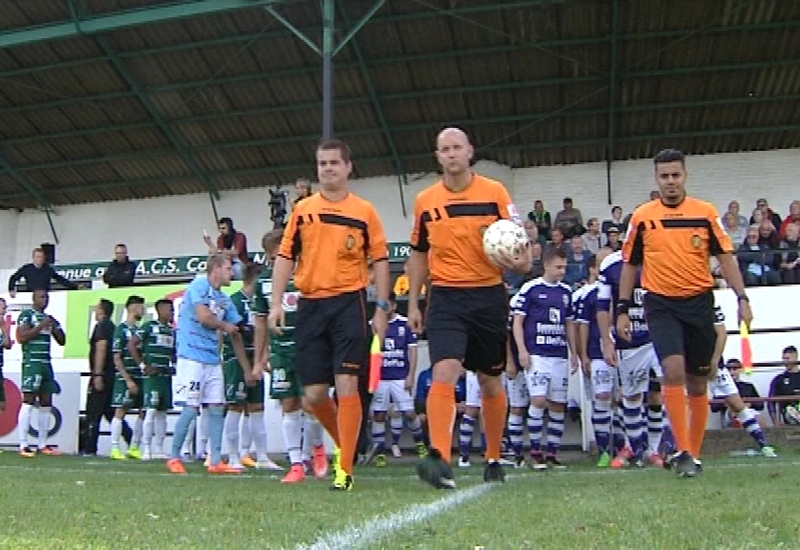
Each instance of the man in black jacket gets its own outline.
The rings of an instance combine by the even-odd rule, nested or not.
[[[111,288],[129,286],[133,285],[136,271],[136,264],[129,259],[126,244],[117,244],[115,248],[115,256],[113,261],[109,263],[103,276],[104,282]]]
[[[27,291],[41,290],[50,291],[51,280],[54,280],[63,286],[71,290],[75,290],[81,287],[79,285],[65,278],[56,272],[53,267],[46,262],[46,256],[43,248],[37,248],[33,250],[32,256],[33,262],[24,265],[20,268],[9,278],[8,285],[8,292],[13,299],[16,295],[16,288],[19,280],[24,278]]]
[[[112,302],[102,298],[94,308],[96,324],[91,335],[89,360],[91,379],[87,389],[86,411],[87,427],[87,434],[85,446],[82,453],[93,455],[97,454],[97,448],[100,424],[103,416],[109,423],[113,417],[114,412],[111,406],[115,369],[113,361],[112,340],[115,327],[111,319],[114,306]],[[127,423],[123,423],[123,437],[128,444],[131,439],[131,430]]]

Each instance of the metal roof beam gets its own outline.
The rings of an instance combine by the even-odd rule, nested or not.
[[[271,80],[306,75],[316,75],[319,71],[318,67],[301,67],[276,71],[230,76],[219,76],[209,83],[208,79],[175,83],[144,88],[148,94],[182,90],[267,79]],[[693,74],[717,71],[753,70],[795,66],[800,65],[800,58],[784,60],[697,66],[637,71],[622,71],[619,75],[620,79],[642,78],[678,74]],[[136,94],[126,91],[119,91],[9,107],[0,108],[0,114],[19,113],[48,108],[57,108],[84,104],[90,102],[108,101],[131,97]],[[388,58],[389,64],[402,63],[411,63],[465,56],[487,55],[495,52],[548,47],[546,43],[506,47],[454,50],[416,56]],[[607,75],[599,74],[594,76],[576,77],[576,82],[607,82]],[[356,63],[337,63],[337,70],[347,69],[358,70],[360,64]],[[383,64],[384,59],[367,59],[366,64],[372,67]],[[609,39],[603,38],[602,43],[606,43]],[[511,81],[510,86],[516,85]],[[427,94],[423,91],[416,93]]]
[[[776,126],[704,130],[658,134],[623,136],[617,138],[618,142],[632,143],[648,141],[687,139],[708,137],[787,132],[800,132],[800,124]],[[67,187],[62,189],[52,188],[48,190],[51,194],[83,193],[103,189],[126,187],[136,187],[189,180],[193,177],[185,175],[101,183]],[[480,150],[482,155],[510,151],[527,151],[605,145],[605,137],[571,140],[498,146]],[[219,178],[276,173],[295,173],[300,170],[308,170],[309,163],[290,164],[231,170],[209,173],[210,178]],[[380,156],[354,159],[360,164],[371,164],[394,161],[392,156]],[[402,155],[405,160],[431,158],[429,151]],[[9,193],[0,195],[0,200],[21,199],[31,196],[28,194]]]
[[[800,101],[800,95],[781,95],[779,96],[751,96],[692,101],[686,102],[642,104],[616,107],[616,112],[623,113],[703,107],[746,105],[793,101]],[[40,134],[24,137],[2,140],[4,146],[13,146],[55,140],[98,135],[108,133],[158,127],[154,121],[116,125],[74,130],[51,134]],[[296,111],[304,111],[318,107],[319,102],[306,102],[273,107],[260,108],[173,119],[169,122],[173,126],[185,123],[192,123],[237,117],[244,118]],[[539,115],[515,115],[511,116],[464,120],[473,125],[522,121]],[[372,98],[357,97],[337,100],[336,107],[368,103]],[[588,114],[599,114],[600,110],[568,111],[574,116],[582,116]],[[410,127],[407,125],[394,126],[393,131],[405,131]],[[379,96],[379,100],[384,102],[385,96]]]
[[[762,97],[744,97],[683,102],[645,104],[617,107],[616,112],[621,113],[647,112],[733,105],[755,105],[759,104],[795,102],[800,101],[800,94]],[[137,152],[43,163],[20,165],[16,168],[22,172],[49,169],[55,169],[92,164],[148,159],[175,155],[174,149],[154,149]],[[316,141],[317,135],[308,134],[282,138],[272,138],[212,144],[191,148],[191,151],[197,153],[210,152],[233,148],[277,145],[287,143],[310,143]],[[553,113],[548,111],[523,115],[515,115],[457,120],[451,122],[468,124],[472,127],[496,124],[521,123],[529,123],[553,118]],[[559,117],[575,118],[606,115],[608,109],[602,108],[581,110],[569,110],[558,113]],[[391,131],[395,134],[408,132],[435,129],[435,123],[418,123],[392,126]],[[355,137],[374,134],[385,131],[381,128],[360,128],[338,132],[341,137]],[[308,108],[318,107],[318,103],[308,104]],[[14,145],[13,140],[2,142],[8,145]],[[72,137],[77,137],[81,132],[76,132]],[[248,112],[242,112],[241,116],[246,116]]]
[[[680,38],[690,35],[723,34],[741,32],[774,31],[800,28],[800,20],[788,20],[765,23],[719,26],[700,28],[664,30],[625,34],[618,34],[617,41],[626,42],[642,40]],[[290,36],[291,32],[282,28],[262,33],[249,33],[179,44],[139,49],[118,53],[119,59],[125,59],[213,47],[242,44],[257,40],[265,40]],[[528,49],[585,46],[608,43],[608,36],[592,36],[589,37],[523,42],[500,46],[469,50],[450,50],[440,53],[447,57],[467,55],[485,52],[486,54],[514,52]],[[0,78],[6,79],[53,70],[71,69],[109,61],[104,55],[87,58],[9,70],[0,73]],[[400,63],[424,56],[400,56],[368,60],[371,65]],[[295,27],[304,34],[318,31],[318,27]],[[391,22],[380,17],[372,18],[372,24]]]
[[[47,41],[106,32],[118,29],[196,16],[212,14],[272,4],[287,0],[194,0],[174,3],[167,5],[130,10],[80,18],[75,10],[73,10],[73,19],[57,23],[11,30],[0,33],[0,49]]]
[[[407,174],[385,115],[384,110],[376,89],[355,34],[365,23],[367,18],[373,14],[383,5],[384,1],[380,0],[371,11],[354,26],[351,26],[350,19],[342,2],[338,4],[339,10],[345,23],[350,29],[346,37],[342,40],[339,49],[349,40],[360,66],[361,74],[368,91],[373,107],[390,151],[394,159],[398,178],[400,200],[403,217],[407,215],[404,195],[402,190],[403,184],[407,182]]]
[[[117,71],[129,85],[157,125],[172,144],[179,155],[206,188],[211,199],[212,208],[216,219],[218,219],[214,199],[221,198],[215,185],[189,152],[186,147],[163,118],[158,110],[122,61],[118,59],[105,37],[101,36],[96,39],[101,48],[109,58]]]
[[[618,50],[617,29],[619,17],[619,7],[618,0],[612,0],[611,11],[610,49],[609,70],[607,122],[606,161],[607,191],[607,200],[609,205],[612,204],[612,178],[611,174],[613,159],[615,158],[614,147],[616,116],[615,108],[617,103],[618,65]]]

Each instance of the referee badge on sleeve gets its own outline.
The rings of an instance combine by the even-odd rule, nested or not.
[[[691,239],[691,243],[692,245],[695,249],[699,249],[701,245],[701,240],[700,236],[696,235],[693,235]]]

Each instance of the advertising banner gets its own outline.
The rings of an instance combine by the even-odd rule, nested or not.
[[[78,437],[81,388],[80,372],[58,372],[55,377],[61,388],[61,393],[53,396],[48,444],[56,446],[63,454],[75,454],[78,450]],[[18,448],[19,442],[17,418],[22,402],[22,395],[20,389],[21,372],[4,372],[4,386],[6,397],[6,408],[0,415],[0,448]],[[29,444],[35,446],[38,435],[38,408],[33,408],[28,436]]]

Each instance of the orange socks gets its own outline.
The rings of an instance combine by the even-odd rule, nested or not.
[[[348,474],[352,474],[353,464],[361,426],[363,413],[359,394],[355,393],[354,395],[339,397],[338,424],[339,432],[341,440],[341,468]]]
[[[686,451],[693,452],[690,444],[686,400],[686,393],[683,385],[678,386],[662,385],[662,391],[663,401],[665,406],[675,441],[676,447],[678,451]]]
[[[330,397],[327,400],[315,405],[310,406],[314,416],[328,433],[333,440],[336,446],[341,448],[337,418],[337,410],[336,405]]]
[[[431,447],[440,452],[443,459],[447,464],[451,459],[453,429],[456,415],[455,396],[455,386],[443,382],[433,381],[429,391],[426,403],[430,441]]]
[[[482,409],[486,439],[486,460],[499,460],[500,456],[502,436],[506,422],[507,404],[507,398],[505,392],[501,389],[499,393],[492,397],[482,395]]]
[[[690,417],[689,422],[689,450],[694,458],[699,458],[703,442],[709,415],[709,399],[707,393],[699,396],[689,396],[688,400],[689,404]]]

